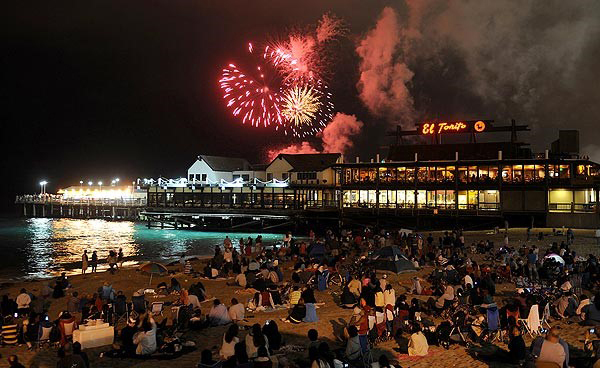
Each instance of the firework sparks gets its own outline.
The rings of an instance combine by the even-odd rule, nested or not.
[[[268,68],[260,64],[256,66],[253,73],[248,73],[244,72],[234,64],[229,64],[228,67],[223,69],[222,75],[219,81],[221,88],[224,92],[223,98],[227,101],[227,106],[232,110],[232,114],[237,117],[241,117],[244,124],[249,123],[254,126],[268,126],[272,124],[280,124],[284,123],[282,115],[281,116],[279,89],[274,77],[270,76]],[[253,53],[253,46],[249,43],[248,47],[249,53]]]
[[[319,22],[318,26],[309,32],[295,32],[289,35],[283,40],[265,45],[248,43],[247,48],[253,62],[251,67],[241,67],[235,64],[230,64],[223,71],[219,81],[227,107],[231,109],[233,115],[241,119],[242,123],[266,127],[271,126],[290,135],[303,138],[320,133],[332,118],[334,109],[332,97],[324,80],[328,74],[327,63],[327,43],[348,32],[342,20],[326,13]]]
[[[313,87],[303,86],[304,87],[295,86],[287,91],[282,98],[282,102],[284,106],[282,113],[289,121],[297,126],[311,122],[315,117],[320,108],[321,104],[318,97],[314,92]]]
[[[304,138],[320,133],[331,119],[333,115],[334,108],[328,88],[321,80],[313,81],[309,84],[297,85],[290,88],[282,95],[282,114],[287,122],[282,127],[286,135],[289,134],[297,137]]]
[[[318,42],[321,43],[329,41],[345,35],[348,31],[346,25],[342,19],[332,14],[324,14],[318,24],[316,31],[316,37]]]

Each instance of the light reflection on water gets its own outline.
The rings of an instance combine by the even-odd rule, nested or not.
[[[175,258],[182,254],[200,256],[213,254],[215,245],[222,245],[224,237],[228,234],[236,246],[240,237],[246,238],[250,235],[253,239],[259,234],[239,233],[203,232],[186,230],[148,229],[143,224],[131,222],[115,222],[100,220],[56,219],[35,218],[24,220],[0,220],[0,252],[6,256],[0,257],[0,277],[6,278],[25,277],[41,277],[53,275],[62,270],[79,268],[83,251],[87,249],[89,259],[95,249],[100,260],[104,260],[111,249],[116,251],[121,247],[125,256],[137,261]],[[274,242],[282,239],[280,234],[262,234],[266,243]]]

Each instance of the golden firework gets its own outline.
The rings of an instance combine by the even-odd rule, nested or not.
[[[287,90],[283,96],[282,101],[283,108],[282,111],[282,115],[297,126],[310,123],[316,116],[321,106],[321,103],[318,95],[312,87],[306,86],[296,86]]]

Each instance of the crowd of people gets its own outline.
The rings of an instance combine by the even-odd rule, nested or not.
[[[201,352],[200,367],[267,367],[286,366],[287,351],[301,354],[296,365],[319,368],[356,367],[393,367],[385,354],[374,355],[373,346],[391,340],[397,353],[418,357],[427,356],[432,345],[448,348],[452,344],[463,344],[474,358],[487,362],[499,361],[516,365],[546,363],[566,368],[573,365],[593,367],[600,355],[600,331],[586,327],[583,347],[575,352],[561,337],[561,330],[554,321],[593,327],[600,324],[600,264],[595,256],[582,257],[573,250],[574,232],[568,229],[565,241],[547,241],[548,234],[524,241],[511,241],[507,231],[500,247],[485,239],[467,245],[462,230],[448,231],[435,238],[431,234],[365,229],[358,231],[342,230],[338,233],[328,230],[319,238],[312,230],[306,238],[297,240],[288,232],[279,244],[263,245],[262,237],[241,239],[237,243],[226,237],[202,270],[201,276],[207,279],[226,279],[237,295],[230,300],[211,299],[201,280],[184,289],[176,277],[155,286],[156,294],[175,295],[171,323],[165,318],[156,323],[157,314],[141,289],[129,299],[106,282],[91,295],[73,290],[66,275],[62,275],[35,296],[22,289],[13,301],[5,294],[0,305],[3,317],[2,344],[26,343],[30,347],[41,340],[60,346],[59,359],[72,366],[88,366],[79,346],[71,341],[72,331],[87,320],[98,319],[124,326],[119,332],[119,347],[105,353],[106,357],[140,357],[180,350],[185,343],[176,337],[175,332],[209,329],[216,326],[228,326],[222,337],[219,352],[206,349]],[[331,293],[341,312],[347,316],[347,323],[334,333],[338,341],[321,340],[316,329],[309,329],[305,346],[289,344],[280,332],[278,323],[300,324],[316,322],[324,293]],[[426,267],[432,271],[426,276],[413,276],[409,285],[400,285],[387,273],[373,268],[369,257],[382,247],[394,247],[416,269]],[[264,324],[251,324],[245,314],[257,314],[285,309],[284,318],[267,320]],[[67,308],[55,319],[51,321],[47,313],[48,302],[67,296]],[[120,250],[108,255],[109,272],[116,272],[124,259]],[[97,266],[97,256],[93,255],[89,263],[85,251],[82,260],[82,272]],[[508,350],[481,348],[497,341],[506,341]],[[497,284],[514,285],[508,293],[497,294]],[[183,261],[183,274],[192,274],[190,262]],[[523,337],[535,337],[528,348]]]

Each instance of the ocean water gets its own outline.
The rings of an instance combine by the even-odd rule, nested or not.
[[[92,251],[96,251],[100,261],[105,259],[109,251],[122,248],[128,264],[151,260],[168,261],[178,259],[183,253],[187,256],[206,256],[214,254],[214,246],[223,244],[224,237],[228,234],[235,246],[241,237],[245,239],[249,236],[254,240],[259,233],[241,233],[203,232],[190,230],[148,229],[144,224],[126,221],[118,221],[66,219],[30,218],[32,219],[0,219],[0,279],[5,281],[17,279],[51,277],[62,271],[79,272],[81,257],[86,248],[90,259]],[[274,243],[282,239],[282,234],[261,234],[265,244]],[[106,265],[99,264],[99,269]]]

